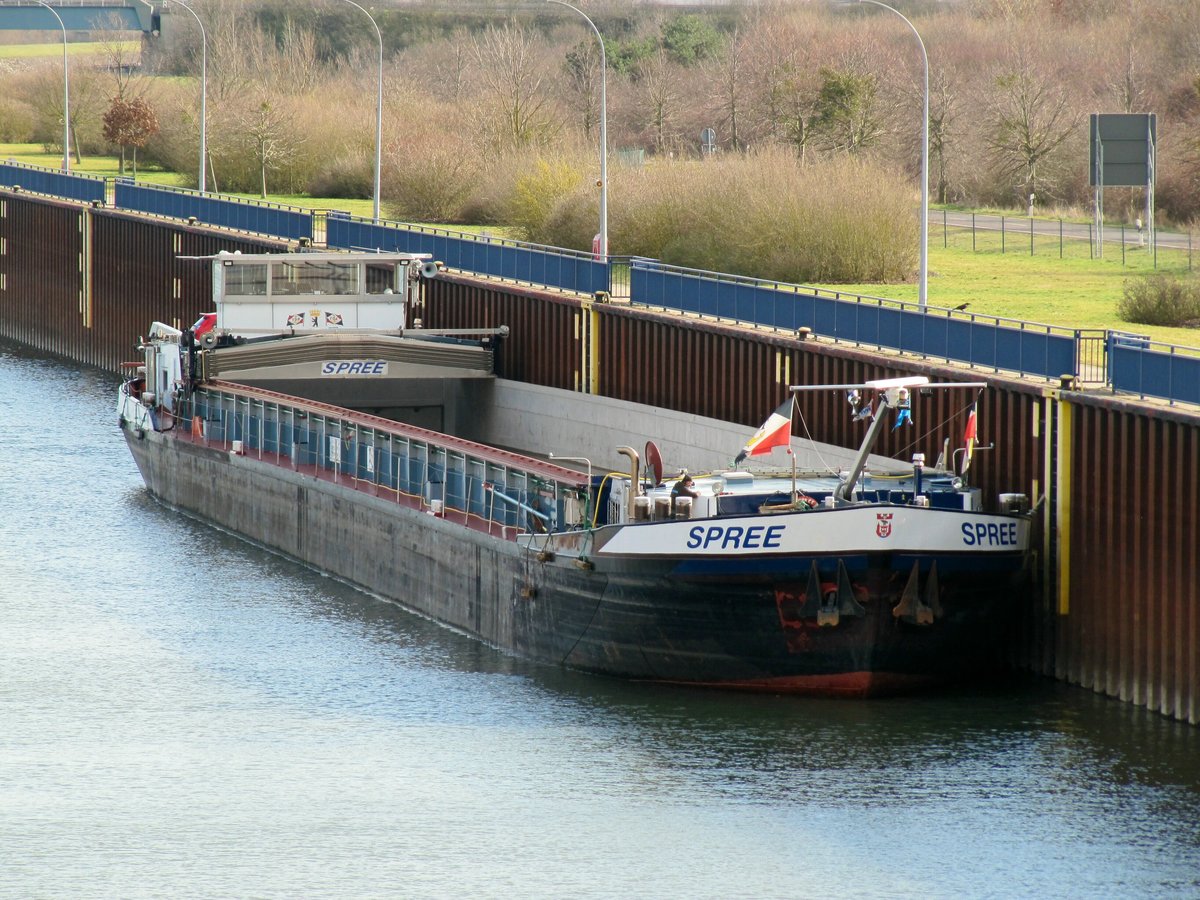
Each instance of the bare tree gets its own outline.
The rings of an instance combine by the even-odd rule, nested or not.
[[[542,41],[521,25],[510,22],[499,28],[491,27],[473,43],[473,57],[478,66],[478,76],[489,105],[486,126],[493,142],[497,147],[525,146],[546,141],[559,130],[544,85],[547,71],[539,54]]]
[[[141,36],[131,39],[135,33],[121,30],[124,21],[114,12],[108,12],[96,23],[98,27],[92,34],[92,38],[99,49],[99,61],[104,71],[112,80],[113,90],[112,97],[124,101],[145,95],[150,80],[141,73]]]
[[[1063,86],[1064,80],[1055,72],[1035,67],[1031,53],[1023,46],[1018,46],[1012,67],[996,76],[988,103],[990,124],[987,140],[997,171],[1020,191],[1020,198],[1055,190],[1053,180],[1045,170],[1046,164],[1078,128],[1083,113],[1072,105],[1072,101]]]
[[[565,58],[564,67],[568,80],[568,90],[572,102],[571,108],[581,110],[583,131],[590,141],[593,128],[598,127],[600,115],[599,88],[601,77],[601,58],[598,45],[594,40],[588,39],[577,44],[568,51]]]
[[[318,54],[316,36],[311,30],[300,27],[290,18],[285,21],[277,52],[269,58],[269,68],[272,82],[277,90],[294,95],[309,94],[319,86],[325,73]]]
[[[267,172],[276,171],[291,163],[295,158],[303,139],[295,135],[289,127],[291,113],[283,99],[259,90],[253,104],[242,114],[242,128],[247,147],[255,161],[261,178],[261,197],[267,198]]]
[[[950,191],[949,167],[948,163],[949,151],[953,148],[956,129],[961,110],[961,104],[954,77],[946,66],[933,67],[930,77],[929,133],[929,156],[935,188],[936,202],[947,203]]]
[[[640,120],[650,129],[654,152],[661,154],[666,153],[676,142],[677,134],[675,123],[682,96],[682,74],[680,66],[669,58],[665,51],[661,49],[638,65],[638,104],[644,110]]]
[[[743,33],[736,27],[722,54],[714,58],[706,67],[709,80],[711,101],[717,110],[718,122],[729,132],[731,149],[741,151],[744,147],[742,124],[749,88],[749,49]]]

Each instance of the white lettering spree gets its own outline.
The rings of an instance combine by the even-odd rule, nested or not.
[[[388,362],[383,360],[341,360],[323,362],[321,369],[321,376],[386,376],[388,372]]]

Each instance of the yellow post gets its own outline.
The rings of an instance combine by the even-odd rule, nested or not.
[[[1056,531],[1058,539],[1058,614],[1064,616],[1069,615],[1071,544],[1071,513],[1073,438],[1073,408],[1061,392],[1058,396],[1057,417],[1057,461]]]
[[[593,304],[588,304],[588,312],[590,317],[589,350],[589,382],[588,393],[595,394],[598,390],[600,343],[600,316]]]

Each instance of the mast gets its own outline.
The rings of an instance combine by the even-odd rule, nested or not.
[[[793,392],[823,390],[843,390],[854,391],[868,389],[879,392],[879,400],[870,425],[846,480],[835,489],[834,496],[838,502],[844,502],[850,497],[872,451],[880,436],[885,418],[883,414],[886,409],[898,408],[909,398],[909,388],[916,387],[938,389],[957,387],[987,387],[985,382],[932,383],[924,376],[907,376],[898,378],[882,379],[856,384],[826,385],[794,385],[789,388]]]

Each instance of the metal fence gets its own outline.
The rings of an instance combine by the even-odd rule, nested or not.
[[[1107,347],[1108,381],[1114,391],[1121,391],[1178,402],[1200,404],[1200,350],[1151,341],[1144,336],[1110,332]]]
[[[0,164],[0,185],[88,203],[105,201],[106,181],[102,177],[70,174],[24,164],[10,160]]]
[[[127,179],[115,179],[112,203],[118,208],[277,237],[313,241],[313,211],[268,202],[218,196],[194,191],[136,184]]]
[[[530,244],[522,242],[431,227],[392,222],[379,223],[331,211],[326,214],[326,243],[330,248],[380,250],[430,254],[450,268],[503,279],[540,285],[583,294],[592,294],[609,289],[609,267],[605,261],[577,251]]]
[[[654,260],[632,258],[630,276],[630,302],[695,315],[790,332],[807,329],[815,336],[883,349],[897,350],[926,357],[1051,379],[1078,376],[1079,331],[934,307],[923,309],[913,304],[873,297],[825,295],[812,288],[664,265]]]
[[[1106,224],[1098,230],[1093,223],[1072,223],[1065,220],[977,213],[959,213],[943,210],[931,213],[931,240],[936,240],[939,231],[943,246],[983,253],[1013,254],[1030,256],[1049,255],[1064,259],[1103,259],[1118,262],[1125,268],[1193,272],[1194,242],[1192,233],[1146,229],[1135,224],[1117,223]]]

